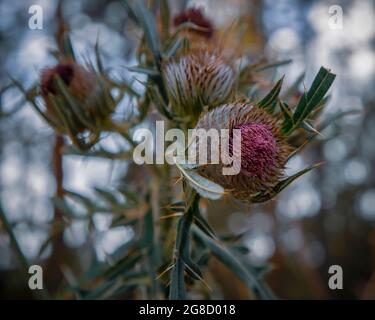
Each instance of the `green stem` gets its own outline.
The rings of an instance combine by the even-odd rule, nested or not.
[[[182,300],[186,299],[185,272],[185,261],[190,261],[190,230],[193,222],[194,212],[198,209],[199,197],[196,193],[189,188],[189,192],[184,192],[187,194],[186,205],[186,212],[180,219],[178,223],[175,247],[174,252],[174,258],[175,262],[173,268],[171,272],[171,279],[169,299],[172,300]]]

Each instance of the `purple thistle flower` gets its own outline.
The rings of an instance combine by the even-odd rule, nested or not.
[[[275,165],[277,149],[276,140],[272,133],[270,126],[266,124],[246,123],[234,127],[234,129],[239,129],[241,133],[241,172],[248,177],[255,177],[262,178],[267,170],[269,168]],[[233,139],[230,139],[230,152],[233,152]]]
[[[206,113],[200,118],[196,127],[198,129],[215,129],[219,131],[222,129],[229,129],[229,133],[232,135],[229,139],[229,155],[231,156],[241,149],[241,166],[238,174],[234,175],[223,175],[223,163],[217,164],[209,164],[199,167],[200,174],[224,187],[234,196],[239,199],[248,199],[251,195],[269,190],[280,181],[283,176],[284,167],[291,150],[280,130],[280,124],[275,118],[267,113],[264,109],[242,102],[236,102],[234,103],[222,105]],[[237,132],[235,129],[239,129],[241,133],[241,140],[234,139]],[[240,147],[233,144],[233,141],[241,141]]]

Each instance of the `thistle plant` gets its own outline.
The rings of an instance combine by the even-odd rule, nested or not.
[[[200,9],[191,8],[173,15],[167,1],[163,0],[155,12],[145,6],[142,1],[123,1],[128,15],[143,32],[136,54],[139,65],[128,67],[129,71],[146,76],[143,94],[138,94],[128,82],[111,78],[103,66],[99,44],[96,49],[97,62],[88,66],[80,65],[74,57],[74,46],[67,35],[57,64],[42,70],[39,85],[28,90],[17,84],[34,107],[54,130],[65,135],[65,140],[71,142],[64,152],[104,158],[108,161],[119,160],[129,162],[129,173],[117,185],[107,189],[95,189],[96,198],[90,198],[65,189],[63,197],[54,198],[54,203],[64,214],[68,222],[78,218],[91,221],[96,212],[106,212],[112,215],[112,227],[127,225],[135,230],[134,238],[126,245],[120,248],[104,263],[97,262],[66,280],[67,286],[64,293],[82,299],[111,298],[125,295],[132,298],[171,299],[186,299],[192,297],[209,298],[213,296],[209,288],[215,285],[209,274],[208,263],[212,256],[222,262],[244,283],[255,298],[270,299],[274,297],[262,277],[249,262],[242,257],[238,247],[227,244],[208,222],[202,207],[209,204],[208,200],[243,201],[250,204],[270,201],[296,179],[319,165],[314,164],[291,176],[286,176],[284,170],[289,160],[318,135],[321,128],[316,121],[327,100],[326,95],[336,76],[322,66],[308,90],[292,105],[280,94],[283,78],[270,87],[268,93],[254,91],[254,75],[266,77],[280,65],[290,63],[276,61],[239,65],[236,56],[228,57],[225,46],[215,46],[216,28]],[[222,175],[223,163],[216,164],[192,165],[176,160],[174,166],[163,164],[135,165],[131,156],[136,143],[130,136],[136,126],[154,121],[155,117],[164,121],[167,128],[178,128],[187,133],[188,129],[229,129],[229,155],[241,151],[241,162],[238,175]],[[117,152],[109,152],[98,143],[103,133],[119,133],[128,143],[128,148]],[[124,94],[135,100],[136,111],[133,116],[114,121],[111,116]],[[81,204],[87,213],[83,216],[75,213],[72,201]],[[118,97],[112,94],[114,87],[121,93]],[[238,131],[241,135],[240,144],[235,143]]]

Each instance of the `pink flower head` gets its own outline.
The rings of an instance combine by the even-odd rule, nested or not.
[[[228,129],[231,135],[229,138],[229,155],[231,156],[240,150],[241,152],[241,166],[238,174],[232,175],[223,175],[223,163],[217,164],[209,164],[199,167],[200,174],[224,187],[235,197],[239,199],[249,199],[250,196],[268,190],[278,183],[283,176],[284,167],[291,150],[280,131],[280,125],[277,119],[270,115],[263,109],[253,105],[243,102],[236,102],[216,107],[205,114],[200,118],[197,124],[197,129]],[[239,129],[241,133],[241,140],[237,139]],[[234,142],[240,143],[240,149]]]
[[[270,125],[255,123],[247,123],[245,124],[236,125],[234,128],[240,130],[241,134],[241,172],[248,177],[255,177],[262,178],[267,170],[269,168],[275,165],[277,150],[276,140],[272,133]],[[230,151],[233,151],[233,139],[230,139]]]

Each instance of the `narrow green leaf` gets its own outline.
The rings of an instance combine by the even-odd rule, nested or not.
[[[96,300],[108,298],[111,294],[119,288],[124,283],[123,280],[119,279],[112,279],[110,280],[105,282],[96,288],[92,290],[91,290],[85,295],[83,295],[83,299],[86,300],[92,300],[96,299]]]
[[[75,219],[76,220],[85,219],[88,217],[77,214],[66,201],[64,198],[54,197],[52,199],[54,206],[58,208],[62,214],[64,214],[67,219],[71,220]]]
[[[318,135],[320,134],[321,135],[319,131],[315,128],[314,128],[312,124],[311,124],[306,120],[304,120],[301,125],[301,129],[302,128],[308,132],[314,134],[318,134]]]
[[[280,93],[284,77],[284,75],[275,85],[271,91],[258,103],[258,107],[266,109],[269,113],[273,113],[274,109],[276,105],[279,94]]]
[[[95,47],[95,51],[96,63],[100,74],[102,74],[104,73],[104,69],[102,59],[100,54],[99,41],[99,35],[98,35],[96,40]]]
[[[318,164],[313,165],[306,168],[287,178],[281,181],[273,187],[270,191],[252,196],[250,200],[253,203],[259,203],[267,201],[273,198],[299,177],[316,168],[317,168],[322,165],[322,163],[318,163]]]
[[[157,28],[154,16],[150,12],[144,5],[143,1],[138,1],[130,3],[130,1],[127,0],[123,1],[129,15],[142,27],[146,41],[153,55],[155,63],[160,68],[161,57],[160,40],[157,32]]]
[[[194,223],[204,232],[209,236],[214,239],[217,239],[217,237],[214,231],[206,220],[202,215],[199,210],[198,211],[194,213]]]
[[[72,58],[74,61],[76,60],[73,48],[70,37],[68,33],[64,33],[63,38],[63,50],[64,56],[68,58]]]
[[[167,119],[173,119],[173,118],[170,111],[168,110],[162,95],[161,95],[160,91],[160,87],[156,88],[155,86],[150,85],[147,92],[150,98],[154,103],[159,112],[164,115]]]
[[[134,251],[130,253],[123,258],[121,259],[113,266],[104,272],[103,277],[106,278],[111,279],[115,279],[118,275],[122,275],[123,276],[128,272],[129,272],[135,269],[134,268],[135,264],[139,262],[142,258],[142,254]]]
[[[156,69],[148,67],[142,66],[129,66],[131,67],[126,67],[129,71],[138,73],[145,74],[149,76],[157,76],[161,74],[156,70]]]
[[[97,188],[99,187],[95,188],[94,187],[95,192],[106,202],[114,206],[118,204],[118,201],[115,195],[111,191],[101,188]]]
[[[78,118],[83,124],[89,128],[93,128],[93,125],[83,110],[85,110],[85,109],[69,92],[65,84],[61,78],[57,76],[57,84],[59,92],[61,92],[62,95],[67,104],[62,108],[60,109],[68,111],[67,110],[68,107]],[[72,119],[70,123],[74,123]]]
[[[121,216],[123,215],[114,217],[110,226],[110,228],[114,228],[120,226],[130,226],[135,225],[138,221],[138,219],[130,219],[125,216]]]
[[[177,38],[176,41],[172,42],[166,50],[164,54],[166,60],[174,56],[176,53],[181,47],[186,40],[185,38]]]
[[[284,102],[280,100],[279,101],[279,105],[281,110],[284,117],[284,120],[282,126],[282,130],[283,132],[287,132],[293,125],[293,115],[291,110],[289,106]]]
[[[254,68],[254,72],[259,72],[264,71],[269,69],[278,67],[286,65],[292,62],[292,59],[286,59],[288,60],[283,60],[277,61],[261,64],[257,66]]]
[[[305,75],[304,71],[300,76],[298,76],[296,80],[293,83],[285,92],[282,96],[282,99],[285,100],[289,99],[290,98],[297,93],[298,93],[299,87],[303,80],[305,76]]]
[[[168,38],[169,34],[170,18],[170,12],[169,1],[167,0],[160,0],[160,11],[162,26],[162,34],[164,39]]]
[[[261,299],[274,299],[273,295],[269,292],[268,288],[262,284],[262,281],[252,274],[250,269],[245,267],[240,260],[225,247],[222,244],[206,235],[206,234],[199,229],[193,226],[192,230],[195,235],[208,247],[214,256],[218,259],[232,271],[240,279],[245,283],[245,285],[255,293],[258,294]]]
[[[330,72],[330,70],[321,67],[310,88],[306,94],[302,95],[297,105],[293,118],[294,126],[288,132],[288,133],[292,132],[294,128],[298,127],[308,116],[321,102],[327,92],[331,86],[336,76],[336,75]]]
[[[129,280],[128,280],[121,286],[115,290],[111,294],[111,299],[114,299],[118,297],[122,298],[125,294],[127,294],[136,288],[147,287],[149,283],[149,277],[144,275],[143,279]]]
[[[185,262],[186,269],[189,275],[196,280],[200,280],[203,281],[203,275],[197,264],[195,264],[190,258],[188,259],[184,259],[184,264]]]
[[[66,196],[70,197],[75,200],[82,204],[83,206],[87,208],[87,210],[92,212],[95,211],[96,207],[95,202],[94,204],[93,200],[88,197],[76,192],[68,190],[65,189],[64,192]]]

